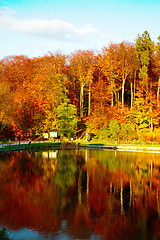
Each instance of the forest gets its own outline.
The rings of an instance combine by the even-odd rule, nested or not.
[[[131,142],[135,141],[152,142],[160,142],[160,37],[158,37],[156,44],[151,38],[149,32],[145,31],[138,35],[134,43],[125,42],[117,43],[110,43],[99,52],[91,50],[78,50],[68,55],[63,54],[59,52],[53,53],[51,52],[43,56],[31,58],[23,55],[19,56],[10,56],[6,57],[0,61],[0,139],[13,139],[16,137],[23,139],[37,139],[41,137],[44,132],[53,131],[57,131],[60,138],[74,139],[87,138],[87,140],[96,139],[118,142]]]

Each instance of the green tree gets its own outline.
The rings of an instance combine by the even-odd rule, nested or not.
[[[74,185],[75,183],[75,175],[77,170],[76,167],[76,162],[74,160],[73,156],[68,153],[60,153],[60,155],[58,157],[58,161],[56,167],[55,183],[61,188],[63,194],[64,193],[65,193],[68,188],[69,187]]]
[[[77,119],[76,115],[77,111],[75,106],[71,104],[69,104],[68,99],[65,99],[64,102],[63,102],[58,106],[56,110],[58,119],[57,122],[57,124],[58,132],[61,137],[65,137],[69,138],[73,137],[75,130],[75,129],[77,125]]]
[[[160,104],[159,96],[160,94],[160,35],[158,38],[158,41],[156,45],[156,49],[155,49],[156,51],[154,57],[154,70],[156,77],[156,81],[157,79],[156,83],[157,87],[156,91],[157,99],[157,105],[159,108]]]
[[[148,104],[146,104],[145,99],[144,99],[142,94],[137,93],[137,95],[134,101],[134,106],[129,113],[126,119],[127,119],[128,122],[134,126],[135,126],[136,130],[140,133],[144,131],[148,131],[151,125],[151,114],[150,105]]]
[[[135,44],[137,57],[138,61],[140,65],[139,71],[140,85],[145,95],[146,99],[148,99],[149,89],[149,80],[151,79],[152,73],[152,63],[154,48],[154,43],[151,39],[149,34],[147,31],[143,31],[145,32],[141,35],[138,35],[138,37]],[[151,83],[150,86],[152,85]]]

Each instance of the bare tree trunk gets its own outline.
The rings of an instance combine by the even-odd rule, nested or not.
[[[89,82],[89,87],[88,100],[88,116],[90,116],[91,108],[91,84]]]
[[[135,70],[134,80],[134,84],[133,88],[134,86],[133,97],[133,101],[134,101],[136,89],[136,72]]]
[[[126,80],[124,76],[123,75],[122,82],[122,105],[124,105],[124,92],[125,80]]]
[[[118,90],[117,95],[117,107],[119,108],[120,95],[120,92]]]
[[[153,118],[151,118],[151,134],[153,131]]]
[[[159,99],[160,85],[160,77],[159,77],[157,91],[157,106],[159,107],[160,106]]]
[[[114,93],[112,92],[111,102],[111,106],[115,105],[114,104],[113,99],[114,97]]]
[[[130,85],[131,87],[131,109],[133,106],[133,85],[132,81]]]
[[[153,118],[151,117],[150,126],[151,128],[151,134],[153,131]],[[150,107],[150,109],[151,115],[152,117],[152,107]]]
[[[80,118],[83,118],[83,111],[84,97],[84,87],[83,83],[81,83],[80,88]]]

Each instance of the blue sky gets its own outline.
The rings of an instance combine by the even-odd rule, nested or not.
[[[160,34],[160,0],[75,0],[0,0],[0,59],[12,55],[26,55],[29,57],[43,56],[49,52],[61,51],[64,55],[80,49],[83,50],[100,50],[105,46],[112,42],[117,43],[124,41],[134,42],[138,34],[142,34],[146,29],[150,34],[151,38],[156,42],[157,38]]]

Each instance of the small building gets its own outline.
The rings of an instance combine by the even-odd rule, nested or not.
[[[43,136],[45,140],[49,139],[53,139],[58,138],[58,134],[57,131],[48,131],[50,132],[45,132],[44,131]]]
[[[58,136],[57,132],[55,131],[50,131],[49,133],[49,137],[52,138],[57,138]]]
[[[46,133],[43,133],[43,136],[46,141],[49,137],[49,136],[48,132],[44,132]]]

